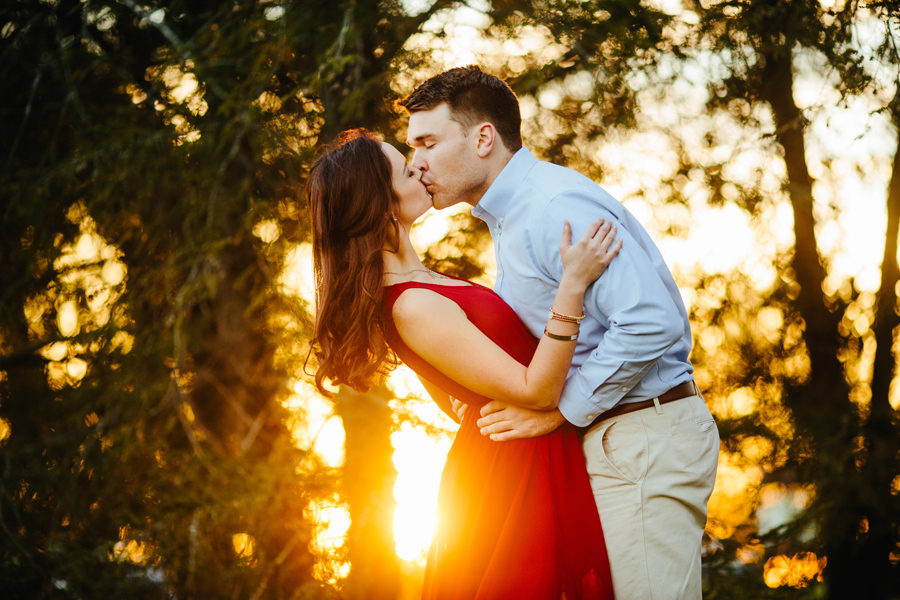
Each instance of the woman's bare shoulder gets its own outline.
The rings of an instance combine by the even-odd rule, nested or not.
[[[393,305],[392,312],[394,319],[398,326],[405,324],[419,324],[426,323],[456,315],[463,314],[462,309],[452,300],[432,290],[425,288],[410,288],[400,293]]]

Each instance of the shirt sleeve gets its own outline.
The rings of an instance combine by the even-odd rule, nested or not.
[[[563,271],[559,247],[559,235],[564,218],[572,224],[573,242],[580,237],[590,223],[601,217],[614,223],[623,242],[621,250],[598,280],[590,285],[585,295],[585,314],[602,326],[591,331],[601,331],[587,341],[593,348],[587,360],[567,380],[558,407],[568,421],[578,426],[587,426],[599,414],[617,404],[644,376],[651,367],[680,339],[684,331],[683,319],[647,253],[637,238],[624,227],[619,217],[588,194],[567,192],[554,199],[534,225],[539,237],[534,245],[537,257],[545,271],[559,281]]]

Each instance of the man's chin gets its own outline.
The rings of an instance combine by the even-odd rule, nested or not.
[[[432,203],[433,207],[437,210],[442,210],[448,208],[456,203],[451,201],[449,202],[447,201],[448,199],[439,195],[432,195]]]

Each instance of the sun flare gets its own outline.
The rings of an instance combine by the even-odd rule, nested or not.
[[[441,474],[452,440],[448,435],[437,437],[406,420],[391,437],[395,451],[393,459],[398,475],[394,490],[394,496],[397,503],[394,524],[396,551],[399,557],[404,560],[424,563],[436,523],[437,500]],[[423,422],[445,430],[454,430],[455,426],[430,399],[413,372],[408,367],[402,366],[391,374],[387,382],[404,404],[403,408]]]

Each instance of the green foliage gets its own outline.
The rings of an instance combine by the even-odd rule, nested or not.
[[[21,0],[0,7],[0,82],[8,92],[0,110],[2,224],[0,312],[0,537],[0,586],[9,597],[326,597],[338,592],[317,569],[311,547],[316,528],[311,503],[346,493],[355,517],[371,512],[371,497],[357,474],[335,472],[293,444],[291,428],[304,415],[284,409],[302,365],[309,325],[303,300],[284,294],[278,279],[295,244],[309,239],[301,187],[317,144],[350,127],[369,127],[395,139],[392,78],[402,64],[421,69],[428,59],[403,47],[433,13],[458,3],[443,0],[416,16],[407,15],[399,2],[94,2]],[[378,510],[391,515],[391,418],[365,425],[367,400],[340,406],[344,421],[361,424],[348,433],[348,448],[377,448],[353,468],[375,467],[386,495]],[[394,558],[390,518],[380,519],[349,543],[355,566],[347,594],[385,580]]]
[[[270,2],[13,0],[0,7],[0,278],[0,589],[13,598],[120,597],[392,597],[399,587],[389,536],[394,473],[389,436],[402,414],[389,417],[390,394],[383,388],[361,397],[342,389],[335,407],[347,429],[348,468],[333,471],[293,443],[291,427],[305,415],[285,409],[305,356],[309,325],[304,300],[284,294],[279,280],[291,248],[309,238],[302,188],[316,146],[343,129],[367,126],[402,147],[403,123],[391,104],[436,68],[423,44],[447,40],[446,32],[424,24],[465,2],[438,0],[415,16],[399,0]],[[775,275],[763,286],[753,274],[695,270],[676,273],[690,295],[698,377],[720,422],[726,467],[759,476],[734,496],[715,498],[707,543],[706,586],[708,598],[843,597],[855,582],[872,597],[898,597],[896,563],[900,508],[896,492],[898,422],[887,400],[896,362],[890,346],[896,325],[896,223],[900,215],[900,171],[894,162],[881,292],[874,294],[832,277],[833,265],[817,245],[810,161],[803,146],[814,113],[797,105],[791,94],[802,60],[836,91],[843,105],[864,97],[898,122],[897,99],[884,99],[882,69],[897,69],[896,36],[886,34],[870,56],[862,56],[857,36],[869,10],[896,27],[897,3],[770,1],[685,2],[681,16],[636,1],[503,1],[490,2],[487,31],[495,42],[541,40],[519,56],[484,55],[485,67],[510,81],[526,108],[525,144],[543,156],[597,178],[642,178],[630,195],[649,207],[648,221],[676,238],[689,236],[696,195],[706,194],[707,206],[737,206],[762,238],[782,204],[794,211],[796,242],[765,259]],[[355,562],[343,591],[322,581],[311,544],[317,523],[309,505],[337,495],[349,505],[354,528],[342,556]],[[458,214],[447,237],[427,250],[426,264],[465,277],[481,276],[488,242],[482,223]],[[777,559],[810,557],[827,555],[826,583],[803,581],[773,589],[764,584]],[[765,531],[758,520],[765,492],[772,489],[810,495],[810,503],[782,525]],[[620,149],[630,142],[669,165],[649,180],[636,162],[620,163]],[[815,178],[827,179],[830,163],[822,160]]]
[[[302,77],[287,50],[289,15],[274,19],[269,6],[193,2],[138,6],[134,2],[17,2],[3,8],[2,83],[9,92],[3,106],[3,292],[0,409],[7,431],[3,443],[1,587],[12,597],[213,597],[225,596],[291,597],[321,588],[314,578],[308,503],[333,489],[335,482],[293,445],[283,406],[294,365],[275,359],[277,349],[303,330],[281,331],[279,325],[293,310],[273,284],[288,244],[284,237],[267,245],[251,233],[259,220],[270,220],[282,230],[298,230],[299,162],[310,152],[308,102],[296,87]],[[286,121],[275,108],[298,116]]]
[[[494,15],[520,14],[516,27],[498,33],[513,39],[535,24],[542,25],[559,58],[549,69],[538,54],[525,56],[511,74],[520,92],[537,98],[526,129],[535,132],[527,141],[549,158],[601,178],[642,181],[630,194],[647,208],[654,226],[681,238],[690,234],[691,209],[700,206],[737,206],[763,239],[772,239],[768,226],[781,203],[793,213],[795,243],[766,259],[777,276],[764,285],[739,272],[679,272],[679,283],[691,293],[695,339],[692,358],[711,407],[719,417],[726,463],[748,478],[745,497],[714,498],[707,559],[710,597],[776,597],[797,593],[787,587],[766,591],[762,574],[774,576],[776,559],[827,555],[826,585],[792,580],[789,586],[805,586],[810,597],[898,597],[897,556],[900,509],[896,492],[900,423],[888,400],[896,364],[892,335],[896,327],[896,204],[900,199],[898,162],[887,189],[888,221],[881,290],[877,295],[840,280],[816,236],[826,218],[813,193],[813,164],[820,184],[829,184],[830,159],[806,151],[815,135],[808,126],[824,106],[799,106],[795,99],[799,78],[814,74],[844,108],[864,100],[876,111],[896,111],[883,82],[897,81],[896,7],[889,3],[729,0],[719,2],[684,2],[681,15],[664,15],[638,2],[539,3],[497,3]],[[809,503],[782,527],[766,533],[756,521],[762,493],[773,488],[809,495]],[[629,145],[664,165],[662,174],[647,175],[633,158],[626,164],[606,148]],[[879,38],[874,51],[865,47]]]

